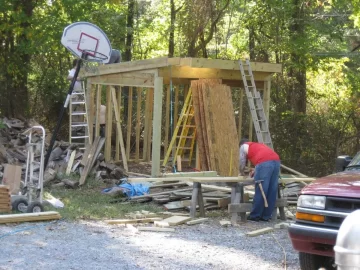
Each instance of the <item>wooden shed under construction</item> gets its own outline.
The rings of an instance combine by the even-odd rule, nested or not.
[[[233,141],[237,143],[239,138],[245,134],[251,138],[253,129],[251,121],[249,121],[245,132],[243,122],[243,108],[247,106],[243,96],[243,85],[241,73],[239,69],[239,61],[212,59],[186,58],[158,58],[156,59],[142,60],[115,64],[103,65],[95,69],[85,71],[88,121],[89,127],[96,127],[89,129],[90,140],[99,135],[100,128],[98,122],[101,105],[106,105],[105,146],[104,153],[106,161],[123,161],[126,170],[128,159],[137,162],[151,161],[152,167],[151,173],[153,177],[160,176],[161,160],[165,157],[173,134],[193,81],[201,79],[220,80],[221,84],[228,86],[231,91],[230,98],[236,96],[233,102],[237,106],[231,107],[233,118],[228,121],[234,122],[237,134]],[[280,64],[253,62],[251,67],[256,86],[261,93],[266,116],[269,116],[270,100],[271,76],[275,73],[280,73],[282,68]],[[207,110],[211,110],[211,115],[224,114],[220,109],[227,103],[213,102],[213,106],[206,107]],[[218,90],[211,98],[220,101],[222,94]],[[228,143],[228,137],[223,143]]]

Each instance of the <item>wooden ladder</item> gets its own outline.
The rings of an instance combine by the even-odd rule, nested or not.
[[[163,163],[165,167],[168,162],[174,146],[176,145],[175,154],[174,158],[172,160],[172,164],[174,166],[177,156],[185,157],[184,156],[188,151],[188,161],[190,165],[191,163],[194,152],[194,148],[196,137],[196,127],[194,119],[194,108],[192,102],[191,88],[186,97],[185,102],[176,126],[171,140],[165,156]]]

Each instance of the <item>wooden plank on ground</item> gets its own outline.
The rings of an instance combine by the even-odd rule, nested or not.
[[[139,227],[137,228],[139,231],[143,231],[158,232],[174,232],[175,230],[174,228],[170,228],[154,227]]]
[[[0,215],[0,224],[8,223],[21,222],[38,221],[49,220],[53,220],[60,219],[61,217],[59,213],[54,211],[48,211],[50,212],[30,213],[20,214]]]
[[[151,218],[133,219],[126,219],[108,220],[104,221],[109,224],[129,224],[146,223],[151,223],[151,222],[163,220],[164,219],[157,217],[153,217],[155,218]]]
[[[208,218],[200,218],[198,219],[197,219],[186,222],[187,225],[194,225],[198,224],[203,223],[209,220]]]
[[[246,233],[247,236],[252,237],[261,235],[271,232],[275,231],[273,227],[267,227],[265,228],[264,228],[257,230]]]
[[[174,216],[167,218],[163,220],[163,222],[167,222],[170,226],[174,226],[183,224],[192,219],[190,218],[192,217],[187,216],[189,217],[183,216]]]

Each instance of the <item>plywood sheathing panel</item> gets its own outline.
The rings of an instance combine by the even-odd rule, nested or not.
[[[239,154],[238,139],[232,99],[230,87],[223,85],[208,85],[205,88],[205,93],[207,104],[207,109],[209,113],[209,119],[208,124],[209,124],[212,143],[212,150],[216,168],[220,176],[238,176],[238,160]]]
[[[199,150],[200,160],[204,160],[201,166],[207,166],[205,169],[218,171],[221,176],[238,176],[238,139],[231,93],[230,87],[221,84],[221,80],[213,80],[201,79],[203,80],[193,81],[191,85],[193,96],[194,105],[195,121],[197,128],[197,139]]]

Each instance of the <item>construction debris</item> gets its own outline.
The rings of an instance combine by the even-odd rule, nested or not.
[[[198,219],[197,219],[186,222],[187,225],[194,225],[198,224],[203,223],[209,220],[208,218],[200,218]]]
[[[282,222],[282,223],[277,224],[273,227],[276,229],[287,229],[290,225],[290,224],[286,222]]]
[[[265,228],[264,228],[257,230],[246,233],[247,236],[252,237],[257,236],[271,232],[275,229],[271,227],[267,227]]]
[[[109,224],[129,224],[146,223],[151,223],[155,221],[159,221],[163,219],[162,218],[156,217],[152,218],[148,218],[138,219],[126,219],[108,220],[104,221]]]
[[[11,199],[10,190],[8,186],[0,185],[0,213],[2,213],[7,212],[7,213],[11,212]]]
[[[192,217],[178,216],[173,216],[171,217],[170,217],[166,219],[162,220],[162,222],[167,223],[171,226],[174,226],[183,224],[192,219],[190,218]]]
[[[232,225],[230,221],[226,220],[220,220],[219,222],[221,226],[225,227],[230,226]]]
[[[154,227],[137,227],[138,231],[143,231],[160,232],[173,232],[176,230],[172,228],[168,228]]]

